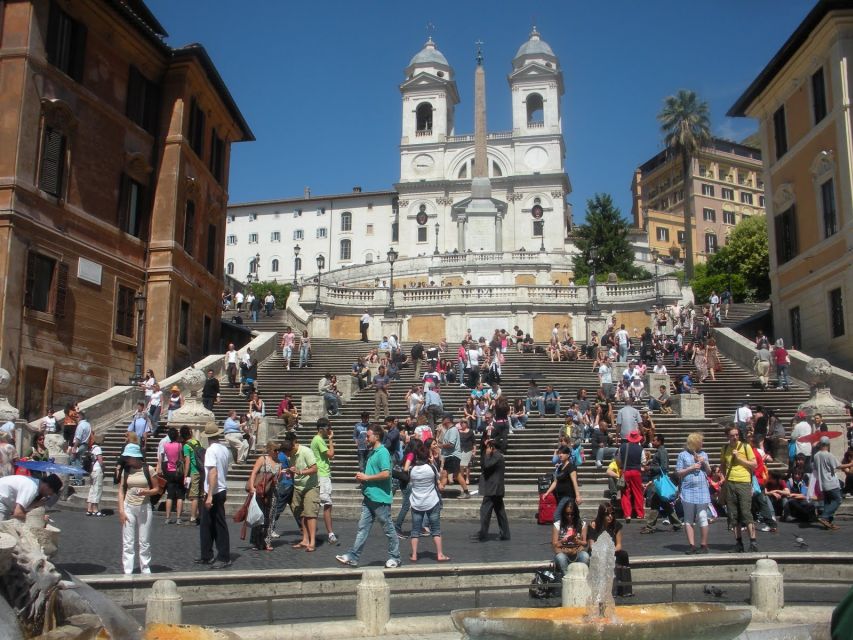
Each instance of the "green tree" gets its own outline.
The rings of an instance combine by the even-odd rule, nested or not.
[[[275,307],[278,309],[284,309],[291,289],[291,283],[280,283],[272,281],[265,281],[263,282],[253,283],[248,286],[256,297],[260,297],[262,304],[267,292],[271,291],[276,300]]]
[[[759,300],[767,299],[770,293],[768,236],[765,216],[752,216],[738,223],[731,232],[726,244],[720,251],[709,258],[707,272],[709,276],[719,276],[738,275],[743,278],[747,296]]]
[[[702,147],[706,145],[711,136],[708,104],[698,98],[695,92],[681,88],[676,94],[665,98],[663,108],[657,117],[660,124],[666,146],[672,158],[680,157],[685,187],[684,203],[685,261],[685,273],[688,280],[692,278],[694,274],[692,221],[694,217],[691,172],[692,161]]]
[[[597,252],[595,263],[599,281],[610,272],[615,272],[620,279],[647,278],[651,275],[645,270],[635,266],[633,252],[628,239],[629,224],[622,216],[621,212],[614,204],[610,195],[603,193],[594,195],[587,203],[585,222],[574,231],[576,245],[580,253],[573,258],[573,267],[575,279],[580,283],[587,281],[590,273],[590,248],[595,247]]]

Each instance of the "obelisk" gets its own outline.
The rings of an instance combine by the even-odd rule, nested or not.
[[[475,110],[474,119],[475,128],[474,133],[475,154],[472,178],[488,178],[487,137],[486,114],[485,77],[482,50],[479,46],[483,44],[478,41],[477,65],[475,73],[475,97],[474,106]]]

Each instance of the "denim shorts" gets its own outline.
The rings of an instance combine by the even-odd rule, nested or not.
[[[423,528],[425,524],[430,530],[429,536],[438,537],[441,535],[440,528],[440,516],[442,505],[440,501],[431,509],[427,511],[419,511],[412,508],[412,528],[410,537],[417,538],[423,535]]]

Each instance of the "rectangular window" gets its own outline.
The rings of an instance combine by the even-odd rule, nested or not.
[[[784,104],[773,114],[773,124],[776,159],[780,159],[788,150],[787,142],[786,119]]]
[[[51,3],[46,42],[45,43],[48,62],[78,82],[82,80],[85,54],[86,35],[87,31],[85,26],[72,18],[58,7],[55,3]]]
[[[424,225],[417,228],[417,242],[427,242],[427,229]]]
[[[298,209],[294,210],[294,217],[300,217],[302,214],[302,209]]]
[[[212,328],[212,321],[210,317],[205,315],[203,319],[202,351],[203,355],[209,355],[210,349],[211,336]]]
[[[320,239],[328,237],[327,236],[327,229],[325,228],[318,228],[316,231],[316,238]]]
[[[235,222],[236,218],[232,215],[228,215],[226,219],[227,222],[230,223]]]
[[[115,334],[130,338],[134,337],[134,331],[136,322],[135,291],[131,288],[119,284],[116,299],[115,324]]]
[[[544,232],[544,220],[533,220],[533,237],[542,237]]]
[[[830,179],[821,185],[821,197],[823,220],[824,237],[827,238],[833,235],[837,232],[837,220],[836,203],[834,191],[834,181]]]
[[[226,240],[226,244],[232,246],[237,244],[237,236],[235,235],[228,235]]]
[[[798,241],[795,210],[795,206],[793,204],[790,208],[775,217],[774,223],[775,227],[776,247],[777,263],[781,265],[794,258],[798,252]]]
[[[255,212],[249,214],[248,219],[249,221],[253,221],[257,220],[258,214]]]
[[[744,204],[753,205],[753,194],[745,191],[741,191],[740,196],[740,202]]]
[[[195,204],[193,200],[187,200],[185,207],[185,214],[183,238],[183,248],[190,256],[194,256],[195,246]]]
[[[66,137],[60,131],[45,125],[43,134],[39,175],[39,189],[55,197],[62,197],[66,164],[65,158],[66,154]]]
[[[686,236],[685,231],[681,230],[677,232],[677,241],[679,245],[684,245],[686,242]]]
[[[699,168],[699,173],[700,177],[706,177],[709,175],[707,166],[705,165],[700,165]]]
[[[280,242],[281,238],[281,235],[279,231],[273,231],[275,232],[271,232],[271,242],[276,243]]]
[[[209,162],[210,171],[217,182],[222,183],[224,177],[225,155],[225,141],[218,136],[216,130],[212,128],[211,135],[211,148]]]
[[[763,208],[765,208],[765,197],[764,195],[760,195],[759,198],[759,206]]]
[[[159,89],[157,85],[149,80],[134,66],[130,66],[126,102],[126,114],[130,120],[152,134],[156,133],[159,111]]]
[[[801,325],[800,316],[800,307],[794,307],[789,310],[789,320],[791,332],[791,339],[792,341],[790,347],[793,349],[802,349]]]
[[[844,308],[842,292],[841,288],[830,290],[829,295],[830,311],[831,337],[836,338],[845,335],[845,329]]]
[[[669,242],[669,229],[666,227],[656,227],[656,237],[658,241],[663,242]]]
[[[118,218],[118,224],[121,230],[135,237],[143,239],[147,233],[148,219],[148,205],[147,187],[126,175],[122,175],[120,191]]]
[[[702,184],[702,196],[708,196],[713,197],[715,194],[715,190],[713,185],[707,184]]]
[[[190,105],[190,114],[188,135],[190,146],[199,158],[203,158],[204,145],[205,115],[200,107],[196,98],[192,98]]]
[[[258,242],[258,234],[256,233],[250,233],[248,239],[248,243],[251,244],[257,244]],[[302,238],[297,238],[300,239]]]
[[[721,191],[722,198],[727,200],[734,201],[734,190],[730,188],[723,187]]]
[[[218,253],[218,233],[217,226],[212,224],[208,225],[206,256],[206,269],[211,273],[215,273]]]
[[[399,222],[393,222],[391,226],[391,242],[399,242]]]
[[[56,260],[38,253],[31,251],[28,254],[25,295],[25,307],[37,311],[48,313],[51,309],[51,299],[56,271]]]
[[[372,224],[367,224],[366,227],[366,235],[370,236],[374,235],[374,225]]]
[[[297,241],[304,240],[304,234],[303,230],[299,229],[297,229],[293,231],[293,240]]]
[[[708,208],[703,208],[703,221],[716,222],[716,213],[714,209]]]
[[[729,211],[723,210],[723,220],[724,224],[731,225],[736,225],[736,217],[734,211]]]
[[[180,308],[178,339],[179,343],[184,346],[188,346],[189,342],[188,337],[189,330],[190,310],[189,302],[181,300]]]
[[[705,253],[710,254],[716,253],[718,248],[717,237],[715,234],[705,234]]]
[[[817,124],[827,115],[827,104],[824,73],[822,66],[811,76],[812,100],[814,123]]]

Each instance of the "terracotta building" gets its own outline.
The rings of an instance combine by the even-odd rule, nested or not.
[[[750,145],[714,138],[692,161],[690,196],[694,203],[694,262],[698,264],[726,244],[729,233],[737,223],[749,216],[765,214],[764,189],[760,151]],[[665,255],[682,258],[685,244],[683,214],[685,187],[681,174],[681,156],[672,156],[664,149],[636,169],[631,186],[633,201],[632,210],[635,226],[647,232],[650,249]]]
[[[16,386],[14,398],[26,419],[38,417],[50,405],[59,406],[126,382],[134,373],[138,345],[144,342],[143,363],[160,378],[218,348],[230,144],[254,137],[203,47],[196,44],[175,50],[164,43],[165,31],[141,0],[7,0],[0,4],[0,365],[11,372]],[[136,310],[144,298],[144,315]],[[144,325],[144,341],[137,328]]]
[[[824,0],[818,3],[730,110],[728,115],[758,119],[768,195],[768,226],[773,317],[776,336],[812,355],[820,355],[847,369],[853,368],[853,341],[850,336],[853,319],[850,302],[853,292],[853,174],[851,151],[853,140],[850,109],[853,54],[853,5],[850,1]]]

